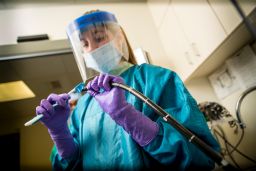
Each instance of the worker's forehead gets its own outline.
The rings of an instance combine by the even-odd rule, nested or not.
[[[87,37],[89,38],[93,36],[102,34],[106,35],[104,34],[109,34],[109,33],[108,29],[104,26],[93,26],[91,27],[85,31],[81,33],[81,39],[87,38]]]

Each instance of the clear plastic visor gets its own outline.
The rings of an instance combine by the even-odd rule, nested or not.
[[[86,65],[86,60],[84,60],[84,57],[88,55],[87,54],[92,52],[103,46],[111,41],[120,54],[122,55],[123,59],[128,61],[129,56],[128,47],[125,39],[121,29],[119,25],[115,23],[107,23],[102,22],[98,23],[94,23],[89,26],[87,24],[86,28],[80,28],[79,30],[75,30],[71,33],[68,34],[69,39],[74,53],[74,55],[80,71],[80,73],[84,81],[88,78],[94,75],[95,75],[95,71],[91,71]]]

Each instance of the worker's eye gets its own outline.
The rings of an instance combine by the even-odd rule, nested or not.
[[[98,43],[99,43],[106,40],[106,37],[98,37],[94,39],[96,40],[95,41]]]
[[[89,44],[89,42],[87,41],[82,41],[82,46],[86,48],[88,48]]]
[[[101,43],[101,42],[106,40],[107,38],[107,36],[105,32],[97,32],[96,34],[95,32],[94,39],[96,43]]]

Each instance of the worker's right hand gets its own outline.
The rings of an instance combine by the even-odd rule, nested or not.
[[[66,129],[67,125],[67,121],[69,116],[70,110],[70,108],[68,102],[67,102],[70,97],[68,94],[61,94],[59,95],[55,94],[51,94],[46,98],[48,99],[42,99],[40,104],[41,105],[36,107],[36,114],[42,114],[44,117],[40,120],[49,130],[50,131],[56,131],[58,132],[62,130],[62,129]],[[57,105],[53,107],[54,104],[59,104]]]
[[[68,102],[68,101],[71,97],[67,94],[61,94],[59,95],[55,94],[50,94],[47,99],[45,99],[41,100],[40,106],[36,106],[36,114],[43,114],[44,117],[40,120],[48,129],[48,131],[52,139],[55,144],[58,151],[58,153],[62,158],[66,159],[71,158],[77,154],[78,148],[69,130],[67,123],[68,117],[69,119],[70,108]],[[52,106],[55,104],[59,104],[54,107]]]

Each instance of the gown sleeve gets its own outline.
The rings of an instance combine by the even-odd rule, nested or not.
[[[80,153],[79,142],[80,137],[79,133],[81,121],[81,119],[84,109],[86,105],[84,105],[86,100],[83,99],[85,98],[81,98],[78,102],[77,106],[75,108],[71,114],[70,118],[70,122],[69,127],[71,133],[78,148],[78,150],[76,154],[72,158],[64,159],[60,157],[58,153],[55,145],[54,145],[51,153],[50,158],[52,165],[53,170],[59,171],[62,170],[82,170],[81,154]]]
[[[219,151],[220,147],[210,132],[203,115],[198,108],[195,99],[190,94],[176,73],[160,67],[151,67],[146,65],[141,67],[140,74],[136,80],[141,87],[142,92],[154,102],[164,109],[168,113],[181,124],[191,131],[215,150]],[[194,168],[205,170],[211,170],[215,167],[214,162],[193,144],[191,143],[180,133],[176,129],[166,122],[147,106],[143,105],[142,112],[152,119],[154,121],[158,123],[159,127],[159,132],[155,139],[148,144],[147,146],[143,147],[148,154],[162,164],[176,170],[190,170]]]

